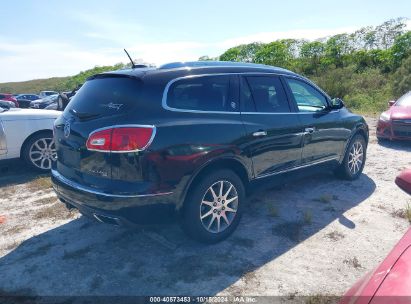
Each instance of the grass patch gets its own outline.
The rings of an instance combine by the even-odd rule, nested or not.
[[[27,184],[28,190],[31,191],[36,191],[50,189],[52,188],[52,185],[50,177],[46,176],[42,177],[39,177],[28,183]]]
[[[277,217],[279,215],[279,211],[277,206],[273,203],[270,203],[269,202],[268,207],[269,216],[273,217]]]
[[[303,228],[304,224],[300,221],[295,221],[297,222],[288,222],[277,225],[272,228],[272,234],[287,238],[292,241],[297,242],[295,241],[300,241],[302,237]]]
[[[307,297],[305,303],[308,304],[325,304],[338,303],[339,301],[340,300],[336,297],[323,295],[316,294],[318,295],[311,295]]]
[[[54,220],[61,219],[68,219],[73,217],[74,213],[70,212],[62,203],[56,203],[54,204],[46,207],[39,210],[34,214],[33,219],[37,220],[48,219],[56,219]]]
[[[304,210],[303,217],[303,222],[306,224],[310,224],[312,223],[312,219],[313,215],[311,210],[306,210],[305,212]]]
[[[330,212],[335,212],[336,210],[333,206],[329,205],[325,207],[321,210],[325,211]]]
[[[331,203],[332,200],[337,200],[338,198],[338,196],[334,195],[326,194],[324,194],[318,197],[319,198],[314,198],[313,201],[315,201],[323,203]]]
[[[356,257],[352,257],[354,258],[346,259],[344,260],[343,263],[353,267],[356,269],[358,269],[362,268],[362,266],[359,261]]]
[[[33,205],[39,206],[48,205],[55,203],[57,200],[57,198],[55,197],[46,197],[48,198],[44,198],[33,201],[32,204]]]
[[[19,233],[25,229],[26,227],[23,225],[17,225],[10,227],[10,228],[5,231],[4,230],[4,235],[8,236],[9,235],[14,235]]]
[[[398,218],[407,219],[411,224],[411,207],[408,203],[405,209],[400,209],[396,210],[391,213],[391,216]]]
[[[337,231],[333,231],[331,232],[326,234],[326,237],[334,241],[338,241],[344,238],[345,236],[345,235]]]
[[[89,252],[90,252],[91,248],[92,247],[88,246],[87,247],[72,251],[64,251],[63,259],[65,260],[72,259],[76,259],[81,258]]]

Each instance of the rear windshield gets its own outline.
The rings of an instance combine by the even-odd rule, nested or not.
[[[106,77],[102,78],[97,78],[90,80],[88,80],[74,96],[69,103],[65,111],[73,110],[79,114],[90,115],[110,115],[128,111],[133,109],[137,101],[142,86],[141,81],[132,78],[120,77]]]

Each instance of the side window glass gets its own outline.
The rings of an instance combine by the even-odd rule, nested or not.
[[[241,111],[244,112],[255,112],[256,110],[255,104],[253,99],[252,94],[246,79],[243,77],[241,77],[241,88],[240,93],[241,107]]]
[[[210,111],[237,111],[237,104],[233,103],[230,103],[229,97],[230,87],[230,76],[205,76],[203,77],[195,77],[182,79],[175,82],[170,86],[167,96],[167,106],[174,108],[187,110]]]
[[[297,104],[298,108],[300,112],[315,112],[320,111],[324,109],[328,106],[327,102],[326,97],[317,90],[310,85],[300,80],[292,79],[287,78],[287,82],[291,90],[293,96]]]
[[[252,97],[255,103],[256,108],[257,112],[276,113],[281,113],[290,112],[290,110],[287,98],[280,80],[277,76],[248,76],[247,79],[251,92]]]

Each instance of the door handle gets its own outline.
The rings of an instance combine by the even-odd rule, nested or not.
[[[265,131],[259,130],[261,131],[254,132],[252,135],[255,137],[267,136],[267,131]]]
[[[305,128],[305,133],[307,133],[312,134],[315,130],[315,128],[313,127],[307,127],[309,128]]]

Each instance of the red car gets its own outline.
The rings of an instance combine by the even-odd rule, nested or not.
[[[354,285],[341,299],[340,304],[361,304],[365,303],[376,304],[390,304],[392,303],[411,304],[411,227],[385,259],[377,268],[368,274]],[[396,184],[407,193],[411,194],[411,168],[402,172],[396,179]]]
[[[5,93],[0,93],[0,100],[4,100],[13,102],[14,103],[16,107],[20,107],[19,106],[17,99],[11,94]]]
[[[388,103],[390,107],[387,111],[383,112],[380,117],[378,122],[376,134],[378,139],[403,140],[411,140],[411,91],[401,97],[396,101],[391,101]]]

